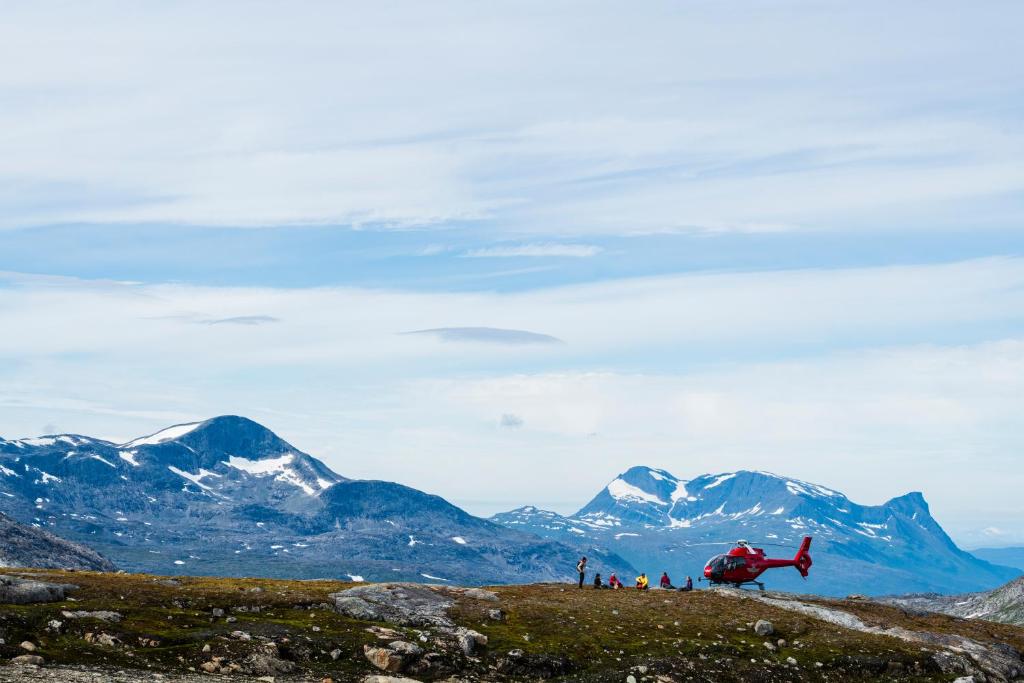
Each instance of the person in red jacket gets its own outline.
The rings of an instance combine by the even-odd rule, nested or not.
[[[624,586],[614,573],[612,573],[609,578],[608,583],[609,588],[614,589],[618,589]]]
[[[664,571],[660,579],[660,588],[673,591],[674,587],[671,583],[670,579],[667,574],[668,573]]]

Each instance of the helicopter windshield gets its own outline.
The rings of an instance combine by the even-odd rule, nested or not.
[[[726,570],[727,560],[727,555],[722,554],[712,557],[707,563],[706,568],[710,569],[710,577],[717,580],[723,575]]]

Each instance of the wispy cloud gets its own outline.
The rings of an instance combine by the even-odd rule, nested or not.
[[[238,316],[215,319],[208,319],[200,320],[201,324],[214,325],[220,325],[224,324],[253,326],[280,322],[281,319],[273,316],[265,315],[248,315],[244,316]]]
[[[577,235],[675,230],[903,230],[937,225],[960,231],[976,229],[975,215],[1013,229],[1022,219],[1019,207],[985,212],[1023,187],[1024,132],[1012,123],[1020,100],[1012,88],[1024,50],[1014,31],[1024,17],[1020,4],[1000,3],[965,14],[955,3],[890,7],[883,32],[870,5],[831,2],[786,4],[736,20],[726,6],[646,4],[624,19],[619,8],[570,2],[526,12],[496,5],[481,13],[469,0],[449,0],[405,9],[399,22],[384,6],[313,2],[302,9],[224,1],[216,9],[181,3],[159,12],[143,10],[124,17],[115,4],[68,6],[58,16],[34,2],[7,11],[0,32],[0,61],[14,63],[36,44],[51,46],[20,70],[0,76],[6,94],[0,124],[6,133],[0,158],[0,227],[91,222],[250,226],[334,225],[361,228],[446,227],[456,221],[475,221],[487,235]],[[247,19],[230,45],[212,27],[227,25],[244,8]],[[514,60],[507,57],[526,41],[536,48]],[[586,13],[588,31],[572,31]],[[723,50],[722,35],[741,48]]]
[[[504,258],[527,257],[556,257],[585,258],[594,256],[604,251],[600,246],[585,244],[537,243],[533,244],[527,244],[481,248],[468,251],[461,255],[467,258]]]
[[[550,335],[521,330],[495,328],[487,327],[445,327],[412,331],[401,333],[408,335],[422,335],[431,336],[446,342],[466,342],[517,346],[543,344],[561,344],[562,340]]]

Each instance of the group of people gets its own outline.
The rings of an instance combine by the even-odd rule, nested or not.
[[[593,584],[593,589],[620,589],[625,587],[619,578],[613,572],[606,583],[602,580],[601,573],[595,573]],[[587,560],[584,555],[580,560],[576,567],[579,577],[579,588],[584,588]],[[635,588],[639,590],[649,590],[649,579],[645,573],[641,573],[636,579]],[[663,572],[659,582],[660,589],[676,590],[667,573]],[[693,591],[692,577],[687,576],[684,585],[677,590],[684,591]]]

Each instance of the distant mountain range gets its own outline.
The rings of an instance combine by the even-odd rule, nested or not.
[[[174,427],[121,444],[79,435],[67,434],[0,442],[0,508],[18,521],[44,528],[97,549],[125,570],[161,573],[264,576],[301,578],[330,577],[382,580],[430,581],[474,584],[563,580],[572,576],[579,553],[586,552],[597,570],[633,571],[623,559],[591,550],[584,539],[565,544],[474,517],[436,496],[390,482],[350,480],[332,471],[318,459],[301,452],[264,427],[244,417],[226,416]]]
[[[58,569],[71,569],[105,571],[112,571],[116,568],[112,563],[91,549],[58,537],[48,531],[32,526],[20,524],[0,512],[0,567],[28,567]]]
[[[971,553],[975,556],[993,563],[1013,567],[1024,571],[1024,547],[1003,547],[1001,548],[980,548],[972,550]]]
[[[910,493],[878,506],[863,506],[826,487],[765,472],[741,471],[682,480],[663,470],[635,466],[614,479],[575,515],[565,516],[528,506],[493,516],[492,521],[554,540],[588,542],[622,557],[654,577],[666,570],[677,581],[690,574],[696,582],[708,557],[723,551],[740,538],[764,547],[770,556],[792,557],[802,536],[814,536],[811,552],[815,563],[806,582],[792,569],[773,570],[763,577],[768,587],[824,594],[866,593],[876,595],[915,592],[965,592],[993,588],[1020,575],[1020,570],[988,563],[958,548],[933,518],[921,493]]]
[[[0,510],[19,522],[89,546],[125,570],[161,573],[425,581],[477,584],[570,580],[579,554],[588,554],[591,570],[633,576],[638,569],[656,576],[666,569],[679,582],[687,573],[697,579],[707,558],[742,538],[765,547],[770,555],[791,557],[801,536],[813,535],[814,567],[806,584],[794,570],[775,570],[764,576],[770,587],[830,594],[956,593],[990,589],[1019,576],[1020,570],[991,564],[957,548],[932,517],[920,493],[907,494],[879,506],[861,506],[829,488],[759,471],[707,475],[684,481],[662,470],[636,466],[613,480],[575,515],[565,516],[527,506],[483,520],[435,496],[393,482],[349,480],[250,419],[228,416],[173,427],[120,444],[71,433],[0,442]]]

